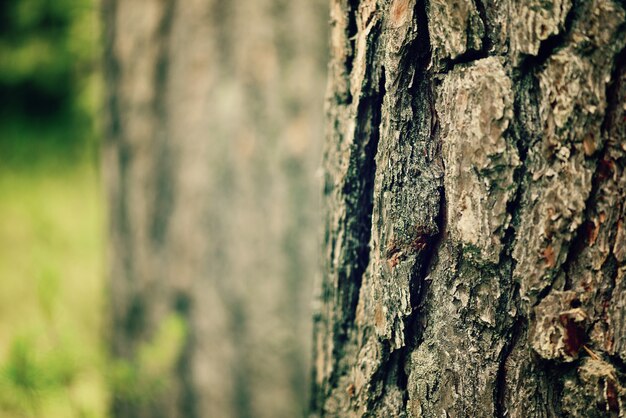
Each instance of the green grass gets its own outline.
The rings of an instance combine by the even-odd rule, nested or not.
[[[103,199],[97,168],[91,158],[83,158],[81,162],[74,161],[67,166],[36,164],[26,170],[0,166],[0,417],[105,417],[108,399],[107,383],[104,376],[105,354],[102,335],[104,306],[103,241]]]

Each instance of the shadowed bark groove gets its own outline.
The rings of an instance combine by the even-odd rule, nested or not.
[[[337,254],[359,244],[334,238],[344,232],[337,220],[350,225],[349,213],[335,203],[347,198],[345,181],[371,173],[365,165],[361,176],[341,172],[347,131],[369,121],[349,107],[330,99],[327,109],[328,133],[325,157],[326,185],[326,263],[322,287],[328,293],[321,299],[315,326],[313,412],[317,416],[381,416],[414,417],[463,416],[621,416],[626,400],[624,373],[626,299],[622,296],[626,254],[623,202],[626,198],[624,105],[626,96],[624,79],[625,13],[623,3],[611,0],[563,0],[530,2],[370,0],[351,7],[358,28],[353,35],[352,59],[347,78],[340,78],[346,31],[333,34],[328,98],[339,97],[347,79],[354,101],[363,96],[363,87],[384,70],[385,84],[374,173],[371,213],[371,231],[360,244],[369,251],[367,268],[358,270],[359,298],[342,307],[333,271],[349,268]],[[357,308],[340,344],[336,344],[328,326],[337,311]],[[344,3],[330,2],[338,15],[349,12]],[[370,38],[372,18],[381,32]]]
[[[379,140],[379,129],[382,100],[385,95],[384,82],[384,71],[374,75],[369,71],[362,75],[361,85],[354,87],[350,81],[351,100],[345,103],[338,94],[330,96],[328,106],[345,108],[354,113],[357,124],[350,127],[337,120],[331,128],[341,135],[340,147],[345,154],[338,156],[346,160],[334,160],[329,157],[334,151],[328,143],[325,151],[327,168],[324,194],[332,201],[333,209],[327,212],[331,217],[327,222],[335,222],[334,231],[326,231],[326,252],[328,256],[325,270],[332,276],[323,283],[322,298],[325,307],[337,306],[335,311],[327,311],[323,317],[326,321],[317,321],[313,326],[325,329],[329,339],[318,343],[319,350],[327,351],[329,358],[338,358],[349,338],[349,331],[353,325],[362,277],[369,261],[374,179],[376,171],[376,156]],[[346,5],[349,22],[345,33],[349,38],[350,51],[345,52],[346,74],[351,77],[353,72],[355,33],[357,25],[356,16],[357,3],[351,2]],[[331,385],[335,385],[339,375],[346,373],[338,362],[333,365],[328,378]],[[379,29],[373,21],[368,34],[372,43],[376,45]],[[324,387],[315,388],[311,401],[313,408],[317,407],[318,392],[324,392]],[[321,371],[314,367],[313,374],[314,383]],[[373,54],[369,52],[364,60],[373,61]],[[334,30],[344,30],[341,26]],[[338,176],[344,177],[337,181]]]

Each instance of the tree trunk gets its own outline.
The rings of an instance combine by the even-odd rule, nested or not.
[[[325,82],[327,14],[323,0],[243,0],[239,1],[103,0],[107,109],[104,167],[110,204],[110,296],[112,353],[117,362],[111,371],[114,393],[112,410],[114,417],[290,417],[302,415],[306,407],[311,282],[315,271],[317,192],[315,173],[322,141],[317,139],[323,123],[321,90]]]
[[[437,417],[623,416],[626,408],[626,232],[626,165],[626,32],[624,4],[613,0],[496,1],[466,0],[333,0],[331,6],[331,70],[327,102],[328,133],[324,154],[325,264],[314,328],[313,412],[318,416]]]

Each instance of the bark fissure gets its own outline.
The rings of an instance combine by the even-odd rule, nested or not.
[[[481,59],[488,58],[489,54],[486,50],[480,49],[482,50],[469,50],[462,54],[452,59],[445,59],[441,61],[442,70],[439,72],[444,76],[454,70],[458,66],[470,64]]]
[[[611,160],[610,148],[614,145],[608,135],[612,118],[618,107],[622,105],[619,101],[619,79],[626,67],[626,47],[615,56],[610,82],[607,83],[606,89],[607,105],[601,128],[601,134],[604,139],[601,150],[594,152],[592,185],[589,195],[585,202],[583,220],[577,230],[570,244],[562,269],[565,273],[565,282],[563,286],[564,291],[577,290],[573,282],[572,273],[573,266],[580,258],[584,250],[591,244],[590,229],[593,224],[594,213],[599,206],[599,201],[602,197],[601,189],[606,186],[606,181],[612,177],[612,173],[607,173],[607,169],[602,163]],[[600,270],[608,272],[607,276],[611,278],[612,282],[606,291],[609,295],[615,288],[615,277],[617,273],[617,267],[611,268],[613,264],[618,265],[613,250],[616,237],[614,237],[605,261]],[[618,357],[603,351],[603,355],[609,359],[609,364],[622,373],[626,372],[623,361]],[[582,345],[590,344],[588,333],[595,325],[603,323],[607,319],[598,317],[588,325],[584,331]],[[583,358],[576,359],[576,365],[580,366]],[[575,298],[576,306],[580,306],[580,302]],[[626,26],[622,25],[621,32]]]
[[[372,226],[374,179],[376,175],[376,157],[379,144],[382,102],[385,95],[385,76],[384,67],[376,70],[367,69],[360,86],[351,86],[359,92],[347,106],[354,106],[358,121],[353,132],[341,133],[352,136],[345,175],[340,185],[333,187],[340,187],[341,203],[345,211],[339,229],[332,232],[325,245],[330,246],[334,258],[340,256],[340,261],[336,269],[336,290],[327,287],[324,297],[328,303],[332,300],[337,309],[330,338],[333,349],[332,371],[320,388],[314,383],[312,399],[313,406],[320,394],[337,385],[339,379],[347,373],[347,367],[341,359],[343,351],[350,340],[363,277],[370,262],[370,241]],[[371,65],[378,42],[380,28],[376,23],[368,34],[370,48],[366,53],[366,62]],[[378,80],[372,79],[375,72]],[[348,6],[357,9],[353,3]],[[315,379],[319,372],[314,372]],[[356,20],[356,15],[350,18]],[[330,188],[327,192],[333,193]]]
[[[607,127],[616,107],[620,105],[617,99],[617,80],[623,69],[623,67],[626,63],[626,48],[617,54],[614,63],[611,78],[606,87],[607,107],[602,124],[601,135],[606,138],[600,150],[594,153],[593,163],[594,169],[593,168],[592,186],[585,204],[583,220],[577,230],[570,244],[566,259],[561,267],[566,274],[564,290],[570,290],[572,286],[571,279],[568,274],[572,264],[579,256],[588,243],[588,230],[592,211],[598,206],[597,199],[600,197],[598,192],[603,185],[603,181],[609,177],[605,171],[606,170],[602,165],[602,161],[606,161],[610,158],[609,153],[609,149],[611,145],[606,137]]]
[[[445,229],[445,222],[446,204],[444,187],[439,187],[440,200],[438,212],[436,217],[437,233],[433,236],[427,236],[424,253],[421,255],[422,259],[414,265],[410,281],[410,298],[412,313],[405,318],[405,346],[399,349],[399,364],[398,369],[400,374],[399,387],[403,394],[403,409],[407,410],[409,401],[408,382],[410,371],[410,355],[421,343],[421,336],[424,331],[421,327],[420,320],[421,310],[427,291],[428,284],[426,279],[434,263],[442,243]],[[411,97],[411,106],[414,112],[430,112],[430,122],[428,140],[434,144],[435,154],[430,156],[433,164],[440,164],[443,171],[443,162],[441,151],[438,120],[433,91],[434,75],[428,70],[428,66],[431,61],[432,53],[428,27],[427,0],[417,0],[415,7],[415,18],[418,30],[417,36],[410,51],[407,55],[417,57],[417,63],[414,78],[410,87]],[[423,96],[419,94],[419,89],[427,89],[427,94]],[[426,97],[424,101],[418,102],[418,97]]]
[[[505,333],[506,343],[501,351],[498,361],[498,368],[495,380],[496,381],[494,389],[494,411],[496,417],[505,417],[507,414],[506,400],[507,380],[507,362],[522,333],[523,328],[525,327],[523,319],[517,318],[509,331]]]
[[[571,36],[572,28],[575,22],[580,18],[579,14],[584,0],[572,0],[572,4],[566,15],[561,29],[558,33],[551,35],[540,43],[537,54],[533,55],[524,55],[517,67],[523,72],[527,73],[535,71],[544,65],[549,58],[553,56],[555,52],[564,47]]]
[[[464,52],[452,58],[445,58],[440,61],[441,68],[438,72],[439,74],[444,76],[452,71],[457,66],[466,64],[470,64],[481,59],[491,56],[492,44],[490,35],[491,33],[491,28],[488,21],[485,5],[483,0],[473,0],[484,28],[484,33],[481,39],[481,48],[477,49],[469,48]],[[466,30],[468,39],[471,35],[472,27],[468,25]],[[424,14],[427,23],[428,16]],[[428,59],[430,62],[430,55]]]
[[[360,118],[373,130],[365,134],[357,129],[355,136],[357,143],[351,153],[352,177],[347,178],[344,184],[343,193],[347,196],[346,203],[346,234],[353,242],[347,242],[344,251],[350,255],[346,263],[351,266],[349,274],[340,271],[338,279],[339,290],[338,295],[343,297],[341,304],[348,307],[337,334],[342,342],[348,339],[347,335],[354,321],[359,292],[365,271],[369,263],[370,246],[369,245],[372,226],[373,192],[374,179],[376,172],[376,155],[379,138],[378,127],[380,123],[380,116],[384,87],[382,91],[360,100],[358,105]],[[352,189],[357,181],[359,185],[356,189]]]
[[[592,216],[592,212],[597,206],[598,193],[603,185],[603,181],[608,177],[601,162],[607,160],[608,150],[610,146],[608,139],[604,139],[600,150],[594,152],[592,156],[586,158],[592,161],[592,175],[591,188],[584,205],[582,220],[568,245],[565,259],[560,268],[565,274],[565,282],[562,290],[572,290],[572,281],[569,273],[571,266],[579,257],[588,244],[589,238],[589,227]],[[613,113],[618,105],[617,101],[616,80],[626,62],[626,47],[615,56],[611,78],[606,87],[607,106],[601,126],[601,136],[606,137],[606,128]],[[552,290],[555,276],[552,283],[541,292],[534,304],[536,307]],[[624,31],[625,25],[619,31]],[[571,21],[567,27],[571,28]],[[561,35],[567,36],[567,32]]]
[[[483,51],[485,55],[489,54],[493,47],[493,44],[491,38],[492,32],[493,30],[490,24],[487,14],[487,10],[485,4],[485,0],[474,0],[478,13],[483,24],[484,30],[484,34],[482,40],[482,46],[481,51]]]
[[[349,50],[345,58],[345,65],[346,73],[348,76],[352,73],[354,57],[356,45],[356,38],[358,29],[357,24],[357,11],[360,0],[347,0],[347,16],[346,39],[348,40]],[[351,96],[347,103],[350,103],[353,99]]]

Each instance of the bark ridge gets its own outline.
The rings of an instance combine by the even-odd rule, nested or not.
[[[470,416],[622,416],[626,407],[626,351],[624,281],[626,255],[624,225],[626,190],[625,156],[626,34],[624,3],[611,0],[496,1],[478,0],[332,0],[331,5],[331,63],[326,107],[328,128],[324,156],[324,270],[314,328],[313,414],[319,416],[386,416],[409,417]]]

